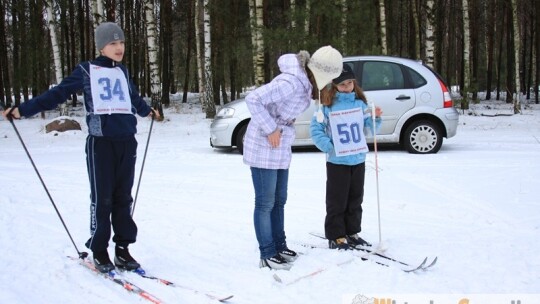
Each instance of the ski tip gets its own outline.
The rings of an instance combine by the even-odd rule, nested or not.
[[[438,257],[433,258],[435,259],[427,266],[423,268],[425,269],[429,268],[433,266],[437,263]]]
[[[421,264],[414,270],[422,269],[424,268],[428,260],[428,257],[425,257]]]
[[[146,273],[144,269],[140,267],[132,271],[140,275],[145,275]]]
[[[273,274],[273,276],[274,280],[280,283],[283,283],[282,279],[276,274]]]
[[[217,299],[219,302],[225,302],[231,299],[232,297],[233,299],[233,295],[229,295],[229,296]]]

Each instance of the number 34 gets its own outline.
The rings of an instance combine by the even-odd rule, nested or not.
[[[101,86],[102,84],[103,92],[100,96],[104,101],[108,101],[112,100],[113,96],[117,96],[118,100],[123,101],[125,101],[124,94],[121,83],[119,79],[114,80],[114,84],[111,88],[111,79],[107,78],[101,78],[97,81]]]

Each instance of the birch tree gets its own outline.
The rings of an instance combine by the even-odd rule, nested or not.
[[[310,25],[309,18],[311,11],[311,0],[306,0],[305,5],[305,16],[308,16],[305,18],[305,22],[304,27],[305,33],[309,33]]]
[[[382,55],[386,55],[388,54],[387,45],[386,22],[386,17],[384,0],[379,0],[379,5],[380,25],[381,45],[381,51]]]
[[[95,30],[100,23],[102,23],[103,19],[104,19],[103,16],[104,12],[102,0],[94,0],[96,1],[91,1],[93,16],[93,29]],[[97,49],[97,46],[96,48],[96,54],[100,54],[100,50]]]
[[[156,42],[157,40],[157,33],[153,0],[146,0],[144,8],[145,12],[145,19],[147,39],[148,60],[150,79],[150,86],[152,105],[153,106],[158,108],[160,113],[160,120],[164,119],[160,101],[162,92],[161,87],[161,82],[157,60],[158,46]]]
[[[206,93],[205,84],[204,61],[204,54],[202,46],[202,41],[203,39],[202,34],[204,30],[203,17],[204,11],[203,4],[202,0],[195,0],[194,16],[195,28],[196,57],[198,69],[197,68],[198,76],[199,98],[203,111],[206,111],[205,103],[205,95]]]
[[[62,66],[60,56],[60,50],[58,41],[56,33],[56,23],[52,9],[53,5],[53,0],[46,0],[46,7],[48,22],[47,22],[49,30],[53,52],[53,58],[55,70],[55,79],[57,85],[63,80],[62,71]],[[61,103],[60,108],[60,116],[67,116],[67,108],[66,103]]]
[[[521,48],[520,37],[518,14],[517,0],[512,0],[511,5],[512,3],[512,13],[514,38],[515,60],[515,97],[513,101],[513,110],[515,115],[521,113],[521,107],[520,103],[521,99],[521,90],[520,86],[521,82],[520,77],[520,56],[519,56]]]
[[[434,28],[434,13],[433,9],[434,1],[432,0],[427,0],[425,8],[426,8],[426,15],[427,17],[425,21],[425,52],[424,57],[426,61],[426,64],[432,68],[434,68],[434,57],[435,59],[434,52],[435,39]]]
[[[251,30],[252,56],[253,68],[256,72],[257,68],[257,52],[254,50],[257,50],[257,43],[258,39],[257,36],[256,13],[256,0],[249,0],[249,4],[250,22]],[[257,86],[257,75],[255,72],[255,82]]]
[[[462,98],[461,109],[468,109],[468,105],[469,101],[468,92],[470,88],[470,33],[469,10],[468,0],[463,0],[462,2],[464,30],[463,48],[464,48],[463,54],[464,68],[464,80],[463,78],[464,87],[462,90]]]
[[[296,22],[295,18],[296,14],[296,1],[294,0],[290,0],[290,9],[292,18],[291,19],[291,29],[294,30],[296,29]]]
[[[216,113],[216,108],[215,106],[212,87],[212,81],[213,73],[212,75],[211,56],[211,38],[210,19],[210,15],[208,12],[208,8],[209,0],[204,0],[203,12],[204,30],[204,70],[206,77],[205,76],[206,96],[206,118],[213,118]]]
[[[252,18],[253,21],[250,23],[254,24],[254,28],[252,28],[252,34],[255,38],[253,42],[254,57],[255,67],[255,82],[256,86],[260,86],[265,82],[264,71],[264,40],[262,35],[262,31],[264,27],[263,12],[263,0],[254,0],[254,5],[251,10]]]
[[[195,14],[196,14],[195,22],[196,32],[197,56],[199,81],[199,97],[203,111],[206,113],[206,118],[214,118],[216,111],[215,104],[213,98],[211,64],[211,52],[210,21],[210,17],[207,10],[208,4],[208,0],[196,0]]]

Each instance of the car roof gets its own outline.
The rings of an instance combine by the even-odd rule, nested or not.
[[[405,63],[418,64],[422,65],[422,61],[420,60],[415,60],[407,58],[397,57],[393,56],[375,55],[358,55],[356,56],[345,56],[343,59],[344,62],[355,61],[361,61],[374,60],[383,61],[396,62]]]

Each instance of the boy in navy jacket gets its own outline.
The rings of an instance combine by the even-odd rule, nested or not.
[[[114,269],[107,250],[112,228],[114,233],[113,240],[116,244],[115,251],[115,262],[116,266],[130,270],[138,269],[141,265],[129,254],[128,245],[136,241],[137,227],[131,215],[131,211],[133,199],[131,193],[134,179],[137,145],[135,137],[137,120],[135,114],[145,117],[160,114],[148,106],[140,96],[129,76],[126,67],[121,64],[125,52],[124,33],[116,23],[106,22],[99,25],[95,31],[95,43],[101,55],[94,60],[80,63],[69,76],[56,86],[17,107],[7,109],[2,113],[4,117],[10,116],[14,118],[29,117],[43,111],[55,109],[57,105],[64,102],[73,94],[82,91],[84,95],[84,102],[88,132],[86,147],[87,165],[91,191],[91,209],[90,229],[91,235],[85,245],[92,251],[95,267],[102,272],[108,272]]]

